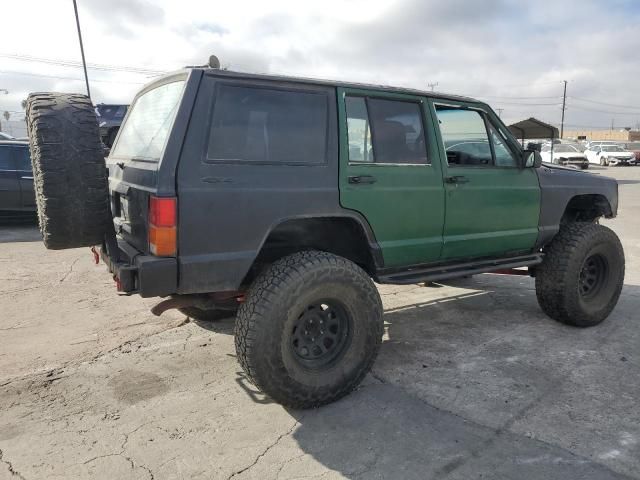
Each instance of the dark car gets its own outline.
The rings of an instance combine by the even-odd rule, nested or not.
[[[109,148],[111,148],[116,137],[120,126],[125,116],[129,106],[128,105],[110,104],[101,103],[96,106],[96,111],[100,128],[100,135],[103,143]]]
[[[33,183],[33,176],[28,143],[23,141],[5,140],[0,140],[0,217],[12,216],[35,212],[36,208]]]
[[[632,142],[624,144],[624,148],[628,151],[634,152],[635,156],[635,161],[629,162],[635,165],[640,165],[640,142]]]
[[[29,95],[27,114],[36,178],[40,226],[47,249],[66,249],[101,244],[101,256],[110,269],[119,292],[166,298],[153,308],[154,314],[176,307],[192,318],[209,320],[235,315],[235,352],[247,378],[274,400],[295,408],[314,407],[333,401],[352,391],[369,371],[381,346],[384,329],[382,301],[374,283],[412,284],[522,267],[535,277],[537,299],[544,313],[565,324],[584,327],[600,324],[615,306],[623,286],[625,257],[617,235],[597,220],[617,216],[619,187],[614,179],[556,166],[543,166],[539,152],[524,150],[489,105],[471,98],[400,88],[234,72],[197,66],[156,79],[136,95],[105,166],[90,99],[83,95],[39,93]]]

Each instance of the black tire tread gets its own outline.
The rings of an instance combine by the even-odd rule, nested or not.
[[[360,267],[346,259],[329,253],[318,251],[303,251],[283,258],[275,262],[258,276],[238,312],[235,327],[235,344],[237,357],[247,377],[251,382],[278,402],[291,408],[313,408],[333,402],[346,395],[356,388],[371,368],[377,356],[383,333],[382,304],[377,289],[367,274]],[[324,275],[345,276],[355,283],[366,295],[367,300],[380,320],[375,327],[367,330],[368,358],[364,359],[358,371],[344,382],[339,388],[314,392],[313,396],[305,396],[300,393],[286,376],[282,366],[256,348],[256,341],[261,335],[278,334],[274,329],[262,328],[269,319],[270,310],[282,301],[282,293],[295,288],[305,288],[301,284],[303,273],[311,270]]]
[[[109,203],[107,172],[94,108],[89,98],[84,95],[60,93],[33,93],[28,96],[26,114],[39,223],[45,245],[48,249],[62,249],[96,245],[100,243],[111,221]]]
[[[573,280],[568,273],[573,259],[573,255],[583,243],[611,242],[624,258],[622,246],[619,239],[615,233],[607,227],[597,224],[582,222],[576,222],[562,226],[559,232],[549,245],[544,249],[545,257],[543,262],[536,270],[536,294],[539,305],[548,316],[556,320],[569,325],[581,327],[593,326],[603,320],[614,308],[621,292],[624,275],[624,260],[622,264],[622,271],[616,273],[622,278],[616,292],[605,307],[603,317],[599,319],[585,319],[580,317],[571,298],[572,292],[575,287]]]

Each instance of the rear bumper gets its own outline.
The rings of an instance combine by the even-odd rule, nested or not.
[[[106,248],[102,247],[100,251],[100,256],[114,277],[119,291],[128,294],[136,293],[143,297],[165,296],[177,293],[177,285],[178,271],[176,258],[168,257],[157,257],[149,255],[144,255],[124,240],[117,239],[119,256],[117,260],[109,256]]]

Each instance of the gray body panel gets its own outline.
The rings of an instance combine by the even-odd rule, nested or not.
[[[561,220],[565,212],[566,207],[572,198],[581,195],[603,195],[609,203],[611,210],[611,216],[616,216],[618,205],[618,185],[615,179],[567,168],[545,164],[537,169],[541,190],[541,199],[539,229],[540,231],[536,247],[541,247],[548,243],[559,231]]]
[[[179,217],[179,293],[196,293],[231,290],[236,290],[251,267],[265,240],[274,227],[286,220],[315,217],[346,217],[355,219],[364,229],[371,247],[375,249],[375,240],[368,224],[359,214],[341,207],[339,201],[338,176],[338,134],[335,87],[258,79],[233,79],[233,85],[255,85],[281,89],[322,93],[327,96],[328,116],[326,163],[317,165],[273,164],[244,164],[240,162],[220,162],[208,160],[206,156],[211,114],[216,84],[228,80],[212,75],[203,76],[177,169],[177,182]]]

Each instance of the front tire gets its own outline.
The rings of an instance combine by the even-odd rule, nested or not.
[[[625,261],[623,249],[619,239],[613,231],[601,225],[589,223],[574,223],[563,226],[551,243],[544,249],[545,257],[543,263],[536,269],[536,292],[539,305],[548,316],[563,323],[579,327],[589,327],[599,324],[611,313],[617,302],[621,292],[624,280]]]
[[[311,408],[330,403],[348,394],[359,384],[371,367],[378,353],[383,332],[382,305],[378,291],[366,272],[348,260],[325,252],[305,251],[282,258],[270,266],[255,280],[238,312],[235,334],[236,354],[247,376],[259,389],[281,404],[295,408]]]

